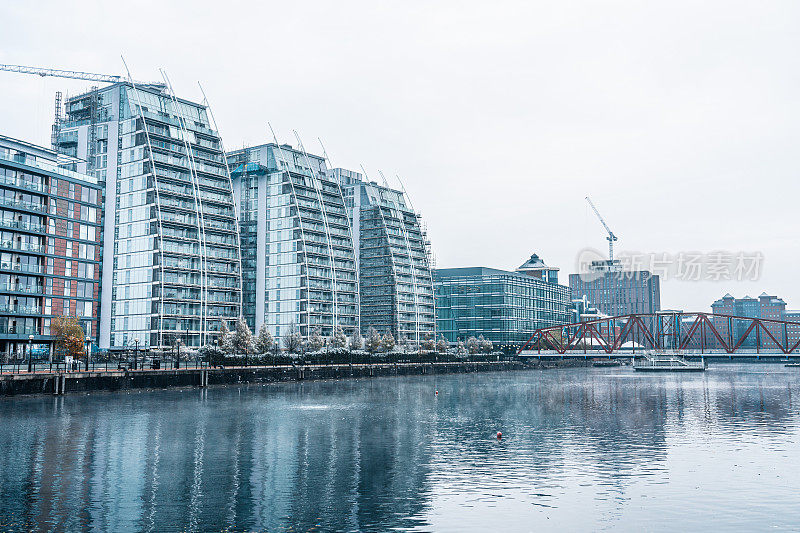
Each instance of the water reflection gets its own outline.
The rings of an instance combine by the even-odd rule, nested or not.
[[[798,393],[800,373],[773,366],[719,366],[702,375],[639,376],[623,369],[592,369],[271,385],[265,386],[0,400],[0,527],[79,531],[255,530],[483,530],[502,524],[525,531],[539,526],[599,529],[624,526],[666,530],[671,517],[689,530],[712,518],[718,528],[788,526],[800,524],[800,512],[793,496],[800,490],[797,410],[791,401]],[[503,430],[504,440],[492,438],[496,430]],[[760,502],[751,510],[740,501]],[[687,506],[702,511],[686,515]]]

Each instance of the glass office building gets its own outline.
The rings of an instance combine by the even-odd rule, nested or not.
[[[438,331],[451,343],[482,335],[496,345],[510,344],[518,345],[527,341],[536,329],[570,322],[569,301],[569,287],[545,281],[525,274],[481,267],[438,269],[434,271],[434,281],[436,296]]]
[[[430,264],[430,247],[418,214],[411,208],[402,191],[364,180],[360,173],[337,168],[332,173],[342,186],[353,230],[355,246],[358,250],[358,264],[360,288],[361,328],[363,335],[371,326],[380,332],[391,332],[397,340],[405,339],[414,346],[426,338],[435,336],[435,305]]]
[[[241,289],[239,236],[231,185],[220,137],[210,124],[206,106],[176,97],[161,84],[139,85],[117,83],[67,99],[65,119],[56,118],[54,138],[58,150],[84,160],[75,167],[95,177],[104,190],[102,283],[100,327],[100,348],[119,349],[127,347],[171,347],[178,341],[192,348],[211,342],[224,319],[231,324],[240,313]]]
[[[324,158],[295,149],[291,146],[271,143],[230,152],[229,161],[240,216],[243,248],[244,314],[251,328],[257,332],[264,323],[271,334],[281,338],[296,328],[305,338],[318,327],[324,336],[331,336],[338,325],[349,336],[358,328],[358,283],[353,241],[341,189],[337,181],[330,176]]]
[[[93,177],[70,171],[59,166],[56,152],[33,144],[0,135],[0,358],[23,355],[26,344],[45,354],[51,345],[50,324],[54,317],[64,315],[77,317],[92,343],[97,342],[99,298],[100,221],[101,189]]]

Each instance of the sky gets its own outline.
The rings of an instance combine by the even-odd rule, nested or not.
[[[615,253],[659,272],[672,265],[660,288],[664,309],[704,310],[725,293],[756,296],[763,291],[783,297],[791,308],[800,308],[800,286],[796,283],[799,117],[800,3],[785,1],[639,2],[442,1],[150,2],[133,3],[40,1],[0,3],[0,63],[122,75],[124,55],[134,79],[160,81],[159,67],[166,70],[179,97],[202,100],[197,81],[203,83],[227,149],[271,141],[269,122],[281,141],[295,144],[294,129],[310,152],[321,152],[321,138],[334,165],[357,170],[363,165],[370,179],[378,180],[380,170],[394,186],[399,175],[426,224],[438,267],[481,266],[513,270],[535,252],[560,271],[563,284],[587,248],[607,254],[606,233],[583,198],[590,195],[618,239]],[[0,134],[48,145],[55,90],[73,94],[88,88],[87,82],[0,72]]]

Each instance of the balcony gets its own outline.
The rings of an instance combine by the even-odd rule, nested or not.
[[[10,241],[2,241],[0,244],[0,249],[5,249],[16,250],[26,252],[39,253],[43,251],[44,247],[40,244],[20,242]]]
[[[8,284],[0,284],[0,292],[12,292],[30,294],[43,294],[43,285],[37,285],[29,286],[31,285]]]

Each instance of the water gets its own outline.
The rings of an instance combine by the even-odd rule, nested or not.
[[[215,388],[0,399],[0,530],[103,531],[463,531],[608,530],[780,530],[800,528],[800,370],[776,365],[721,365],[700,374],[639,375],[626,368],[600,368],[416,377]]]

